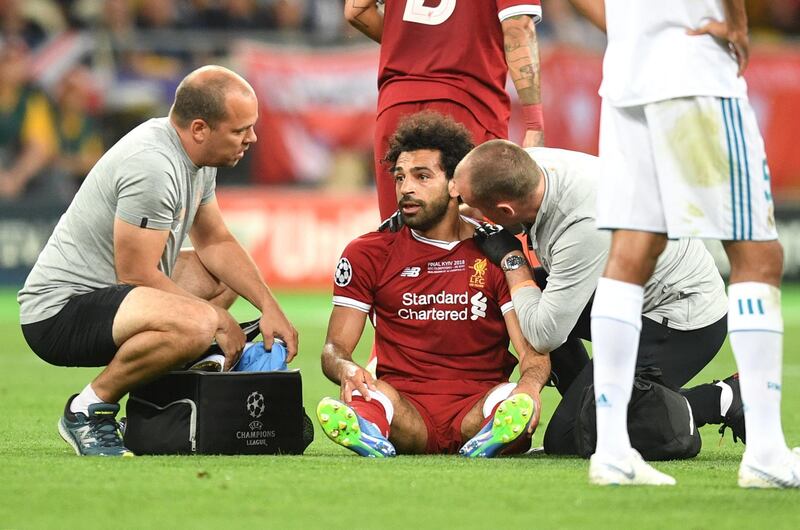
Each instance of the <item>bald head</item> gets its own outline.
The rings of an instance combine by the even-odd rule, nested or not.
[[[238,93],[246,97],[256,97],[252,88],[246,80],[234,72],[221,66],[209,65],[193,71],[182,80],[176,91],[175,100],[170,111],[170,117],[177,126],[185,128],[195,119],[201,119],[213,128],[226,118],[226,97],[232,93]]]
[[[527,152],[515,144],[505,140],[491,140],[480,145],[474,149],[462,160],[457,169],[458,176],[466,179],[470,188],[472,197],[477,206],[496,203],[502,201],[523,199],[532,194],[539,183],[540,173],[536,164]]]

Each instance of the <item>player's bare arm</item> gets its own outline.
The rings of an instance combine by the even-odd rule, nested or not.
[[[365,325],[367,313],[356,309],[339,306],[335,306],[330,317],[327,335],[321,358],[322,369],[327,378],[340,386],[340,398],[348,404],[352,399],[352,392],[357,389],[368,402],[371,398],[368,390],[376,390],[375,379],[367,370],[353,361],[352,353],[361,337]]]
[[[605,9],[604,0],[570,0],[570,2],[577,11],[586,18],[599,29],[605,33],[606,32]]]
[[[727,42],[732,53],[735,57],[738,65],[738,75],[742,76],[747,66],[749,59],[749,41],[747,16],[743,0],[723,0],[725,15],[725,21],[711,20],[699,28],[689,29],[687,33],[694,36],[703,35],[710,35],[716,38]]]
[[[297,352],[298,342],[297,331],[287,319],[270,290],[263,280],[259,270],[245,250],[230,232],[224,222],[217,201],[214,199],[199,207],[190,232],[190,237],[198,257],[206,269],[235,292],[249,301],[262,312],[260,326],[265,344],[270,347],[275,336],[282,338],[287,344],[287,361],[293,360]],[[222,309],[227,314],[230,321],[236,324],[228,312]]]
[[[382,37],[383,25],[384,19],[383,14],[378,8],[376,0],[345,0],[344,15],[349,24],[374,41],[380,44]]]
[[[502,21],[502,27],[504,38],[505,55],[510,75],[522,105],[526,126],[526,132],[522,143],[522,147],[544,146],[544,134],[541,113],[540,60],[534,21],[529,15],[518,15]]]
[[[504,315],[506,326],[513,346],[520,360],[520,377],[513,393],[526,393],[532,397],[536,405],[535,415],[529,426],[528,432],[533,433],[538,425],[541,414],[541,401],[540,394],[550,377],[551,368],[549,354],[543,354],[535,350],[525,338],[523,334],[515,311],[511,310]]]

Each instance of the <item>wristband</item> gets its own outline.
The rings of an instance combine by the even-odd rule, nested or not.
[[[542,105],[540,104],[530,104],[528,105],[523,105],[522,108],[523,119],[525,123],[526,130],[544,131],[544,123]]]

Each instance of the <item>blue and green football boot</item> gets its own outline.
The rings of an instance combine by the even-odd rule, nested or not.
[[[493,419],[489,422],[472,438],[463,445],[459,452],[463,456],[477,458],[487,458],[494,457],[525,433],[535,414],[535,405],[533,400],[528,394],[520,393],[511,396],[500,403],[495,412]]]
[[[375,424],[361,417],[349,406],[337,400],[326,397],[321,400],[316,409],[316,416],[325,434],[334,442],[364,457],[381,458],[396,456],[396,450],[390,441],[383,435]]]

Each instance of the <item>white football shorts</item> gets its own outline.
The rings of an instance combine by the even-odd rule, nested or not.
[[[764,147],[753,110],[746,99],[696,96],[661,101],[633,107],[614,107],[604,102],[601,113],[599,148],[603,174],[598,193],[597,223],[600,228],[637,230],[667,234],[670,238],[695,237],[724,240],[777,240],[769,174]]]

